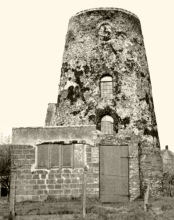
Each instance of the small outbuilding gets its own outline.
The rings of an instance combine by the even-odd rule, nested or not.
[[[161,151],[162,158],[163,162],[163,170],[164,174],[166,172],[173,173],[174,175],[174,153],[171,151],[169,149],[168,145],[167,145],[164,150]]]

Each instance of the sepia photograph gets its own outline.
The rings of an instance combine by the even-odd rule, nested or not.
[[[174,87],[173,63],[174,39],[173,15],[174,3],[170,0],[166,1],[110,0],[91,1],[67,0],[62,1],[34,0],[0,1],[0,98],[1,102],[0,115],[0,219],[32,220],[81,219],[91,220],[95,219],[146,220],[161,219],[166,220],[174,218],[174,143],[173,139],[174,107],[173,101]]]

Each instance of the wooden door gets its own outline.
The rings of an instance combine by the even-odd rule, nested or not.
[[[103,202],[121,202],[128,201],[129,199],[128,194],[129,196],[128,181],[128,146],[100,146],[100,200]]]

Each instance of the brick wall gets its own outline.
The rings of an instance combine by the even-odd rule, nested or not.
[[[28,145],[12,145],[12,159],[15,164],[17,169],[16,188],[16,201],[18,202],[28,200],[38,201],[42,201],[50,197],[55,197],[55,198],[67,196],[72,196],[76,197],[82,195],[83,172],[84,168],[70,168],[52,169],[48,170],[44,169],[36,169],[36,148],[32,146]],[[85,152],[87,164],[89,168],[87,172],[87,194],[90,196],[98,196],[99,190],[99,173],[98,152],[98,147],[94,147],[86,144],[86,148]]]

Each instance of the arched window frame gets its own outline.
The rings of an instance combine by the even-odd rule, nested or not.
[[[112,76],[108,75],[105,75],[101,77],[100,82],[100,89],[101,97],[104,98],[112,99],[113,97],[113,80]]]
[[[105,134],[113,134],[113,126],[114,120],[111,116],[107,115],[105,115],[101,120],[101,132],[103,132]]]

